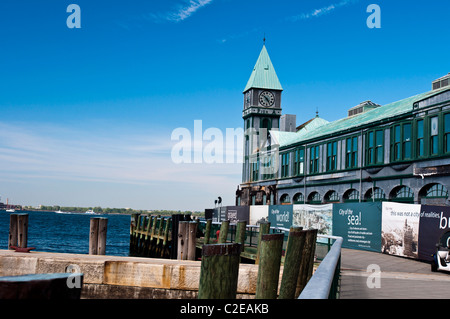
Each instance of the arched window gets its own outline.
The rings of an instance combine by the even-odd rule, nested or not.
[[[315,191],[315,192],[310,193],[308,197],[308,201],[306,201],[310,204],[320,204],[321,202],[321,197],[319,193]]]
[[[414,194],[410,187],[404,186],[398,186],[393,189],[390,194],[390,200],[397,202],[412,203],[414,203]]]
[[[303,204],[304,202],[304,195],[301,193],[296,193],[293,198],[293,203],[296,204]]]
[[[427,185],[420,190],[419,195],[422,198],[443,198],[447,199],[448,197],[448,192],[447,188],[443,185],[438,183],[433,183],[435,184],[431,184]]]
[[[336,203],[340,201],[340,198],[337,192],[333,190],[331,190],[325,194],[324,198],[325,202],[330,203]]]
[[[386,197],[384,192],[381,188],[377,187],[372,187],[374,188],[371,188],[366,192],[364,197],[365,201],[381,201],[385,200]]]
[[[288,194],[283,194],[280,198],[280,203],[283,204],[291,204],[290,197]]]
[[[355,189],[350,189],[346,191],[343,196],[343,201],[346,202],[358,202],[359,200],[359,191],[358,191]]]

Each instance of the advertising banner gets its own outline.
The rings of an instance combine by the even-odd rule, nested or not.
[[[268,216],[269,206],[265,205],[260,205],[256,206],[250,206],[250,211],[249,224],[252,225],[259,225],[260,222],[267,222],[268,220]]]
[[[215,208],[214,208],[212,216],[212,222],[221,222],[225,220],[227,220],[227,208],[225,207],[217,207]]]
[[[381,252],[381,202],[376,202],[372,203],[366,202],[364,203],[355,203],[333,204],[333,212],[332,231],[333,235],[343,237],[343,247],[348,248]]]
[[[293,219],[292,226],[298,226],[303,227],[304,230],[313,229],[318,229],[318,234],[323,235],[332,235],[332,222],[333,204],[316,205],[300,204],[294,204],[293,207]]]
[[[420,220],[418,242],[419,240],[418,255],[418,259],[432,261],[432,255],[436,249],[436,245],[439,241],[442,234],[450,230],[450,207],[443,206],[421,205]]]
[[[414,204],[408,204],[392,202],[383,202],[382,207],[382,244],[381,251],[388,254],[411,258],[418,258],[419,230],[419,219],[421,206]]]
[[[247,206],[226,206],[227,210],[227,218],[230,222],[231,223],[235,223],[238,221],[246,221],[248,225],[249,221],[249,207]]]
[[[293,206],[294,205],[270,205],[269,207],[269,211],[268,220],[271,224],[271,227],[281,227],[289,229],[292,224]]]

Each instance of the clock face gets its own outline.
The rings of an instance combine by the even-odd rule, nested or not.
[[[259,101],[262,106],[271,106],[274,104],[275,100],[274,94],[272,92],[268,91],[264,91],[260,94],[259,99]]]

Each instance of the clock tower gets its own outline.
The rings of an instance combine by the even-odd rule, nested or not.
[[[260,158],[260,153],[266,151],[270,144],[270,139],[269,130],[277,130],[280,128],[281,106],[281,94],[283,90],[271,61],[265,45],[262,49],[246,86],[243,92],[244,96],[244,103],[243,114],[245,135],[244,142],[243,184],[250,183],[261,179]]]

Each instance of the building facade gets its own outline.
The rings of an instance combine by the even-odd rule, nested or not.
[[[236,205],[313,204],[376,201],[394,201],[411,203],[450,205],[448,192],[450,181],[450,74],[432,82],[430,91],[384,105],[366,101],[348,110],[348,117],[330,123],[318,116],[298,126],[295,122],[295,115],[282,114],[281,102],[282,88],[264,45],[244,92],[244,106],[243,115],[245,132],[242,183],[236,192]]]

